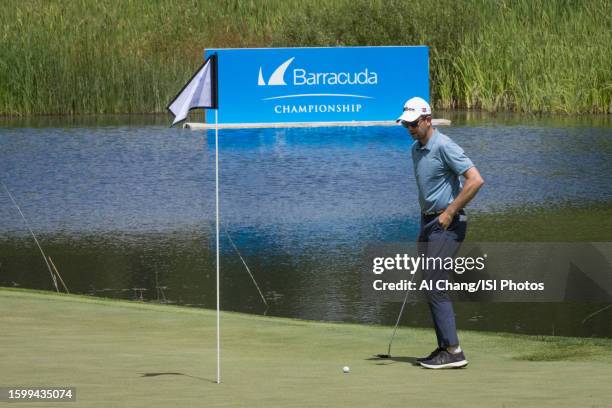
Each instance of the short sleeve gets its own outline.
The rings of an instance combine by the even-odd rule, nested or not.
[[[445,143],[441,144],[440,148],[441,154],[451,171],[458,175],[462,175],[464,173],[469,169],[474,166],[473,162],[466,156],[462,148],[453,141],[448,139]]]

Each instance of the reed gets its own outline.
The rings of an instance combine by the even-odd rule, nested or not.
[[[76,0],[67,2],[5,0],[0,18],[0,115],[53,114],[151,113],[164,111],[167,103],[201,62],[203,47],[333,46],[340,45],[429,45],[431,54],[431,96],[436,108],[461,108],[501,111],[572,113],[612,113],[611,50],[608,39],[612,24],[612,3],[608,0],[570,1],[488,0],[440,1],[324,0],[198,1],[163,0],[149,1]]]

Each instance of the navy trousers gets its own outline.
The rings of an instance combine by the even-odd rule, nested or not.
[[[437,215],[422,215],[420,233],[418,239],[419,254],[423,254],[429,258],[438,258],[442,259],[455,256],[462,242],[465,238],[467,227],[467,218],[463,209],[456,214],[448,228],[444,230],[439,224]],[[455,317],[452,303],[447,292],[436,288],[436,282],[449,279],[451,271],[438,266],[431,268],[422,268],[422,279],[430,282],[432,287],[426,293],[437,337],[438,346],[442,348],[459,345],[456,328]]]

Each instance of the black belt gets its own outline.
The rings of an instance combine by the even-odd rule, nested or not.
[[[441,210],[429,212],[423,212],[422,215],[425,216],[436,216],[442,214],[445,210],[446,209],[442,210]]]
[[[443,213],[443,212],[447,210],[446,209],[435,211],[424,213],[423,211],[422,216],[426,217],[437,216]],[[465,211],[462,209],[455,213],[461,215],[465,214]]]

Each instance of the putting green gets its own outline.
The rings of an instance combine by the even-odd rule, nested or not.
[[[391,407],[609,407],[612,402],[612,340],[522,336],[472,332],[459,332],[471,365],[465,370],[427,370],[411,365],[412,357],[428,353],[433,347],[434,336],[432,330],[401,328],[395,343],[393,360],[379,360],[371,356],[385,351],[391,327],[323,323],[222,312],[222,384],[216,384],[215,316],[214,311],[0,288],[0,350],[0,386],[77,386],[77,403],[50,403],[45,406],[89,407],[305,407],[368,406]],[[352,369],[348,375],[341,372],[346,364]],[[46,405],[30,402],[29,408]]]

